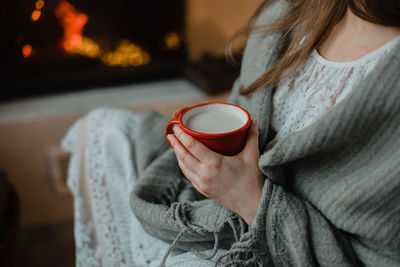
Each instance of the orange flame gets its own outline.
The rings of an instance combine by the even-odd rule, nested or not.
[[[137,67],[148,64],[150,61],[150,55],[145,51],[138,46],[134,44],[127,40],[121,40],[116,50],[111,52],[104,52],[101,59],[105,65],[111,66],[132,67]]]
[[[88,20],[88,16],[86,14],[78,12],[68,1],[61,1],[59,5],[55,11],[55,15],[59,18],[64,31],[64,35],[61,42],[63,48],[67,51],[71,51],[77,48],[81,45],[82,41],[82,35],[84,27]]]
[[[99,44],[87,37],[83,36],[84,27],[88,20],[88,15],[78,12],[67,0],[62,0],[55,11],[55,14],[59,19],[64,31],[63,38],[61,41],[61,45],[65,52],[83,55],[92,58],[99,58],[104,64],[109,66],[130,67],[136,67],[147,64],[149,63],[151,58],[149,54],[137,45],[134,44],[127,40],[121,40],[116,50],[110,51],[102,49]]]

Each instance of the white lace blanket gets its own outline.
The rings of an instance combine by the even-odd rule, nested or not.
[[[87,135],[84,153],[72,153],[68,173],[68,185],[74,197],[74,230],[76,250],[76,265],[81,267],[96,266],[158,266],[169,247],[168,244],[146,233],[131,211],[129,204],[129,194],[135,182],[136,176],[131,153],[136,134],[136,127],[139,123],[141,116],[132,112],[116,109],[104,108],[94,110],[84,117],[76,121],[62,141],[62,146],[65,151],[72,151],[74,147],[83,119],[87,118]],[[198,259],[194,254],[175,251],[167,261],[166,266],[210,266],[210,261]],[[85,206],[89,204],[92,213],[89,215]],[[84,203],[88,200],[83,197],[89,193],[89,203]],[[83,180],[88,186],[82,185]]]

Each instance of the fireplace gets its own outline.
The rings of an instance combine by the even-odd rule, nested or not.
[[[0,44],[0,69],[1,85],[0,100],[52,93],[147,80],[157,78],[165,78],[181,75],[185,61],[185,45],[183,41],[184,21],[184,0],[164,1],[114,0],[10,0],[2,2],[0,17],[2,36]]]

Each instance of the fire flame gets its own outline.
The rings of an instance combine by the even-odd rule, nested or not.
[[[78,48],[82,43],[82,35],[84,27],[88,20],[87,14],[80,13],[67,1],[61,1],[59,5],[55,10],[55,14],[60,20],[62,26],[64,30],[64,35],[62,41],[62,47],[68,52],[72,51]]]
[[[105,65],[112,66],[128,67],[132,66],[136,67],[150,63],[150,55],[137,45],[125,40],[121,40],[115,51],[109,51],[101,48],[100,45],[90,38],[83,36],[84,27],[88,21],[88,17],[86,14],[78,12],[67,0],[62,0],[55,11],[55,14],[59,19],[64,31],[63,39],[61,41],[61,46],[66,52],[71,53],[78,54],[92,58],[99,58]]]
[[[72,50],[71,51],[71,52],[89,57],[90,58],[96,58],[100,56],[101,49],[99,45],[95,42],[89,38],[88,38],[84,36],[82,37],[82,41],[80,45]]]
[[[112,52],[107,52],[103,53],[101,59],[106,65],[113,66],[118,66],[127,67],[131,66],[136,67],[143,65],[148,64],[150,60],[150,57],[148,53],[144,51],[138,46],[134,44],[127,40],[122,40],[116,50]]]

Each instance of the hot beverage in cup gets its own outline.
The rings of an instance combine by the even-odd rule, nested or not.
[[[246,124],[247,120],[247,114],[233,106],[224,105],[220,104],[215,104],[211,105],[206,105],[195,108],[188,111],[182,116],[182,122],[184,126],[191,130],[202,133],[213,134],[218,134],[230,132],[234,131],[241,128]]]
[[[186,108],[174,117],[168,124],[166,128],[166,135],[172,133],[172,126],[177,123],[184,132],[192,136],[216,152],[226,155],[233,155],[239,153],[243,147],[247,136],[247,132],[251,123],[251,119],[249,113],[241,107],[229,103],[211,102]]]

